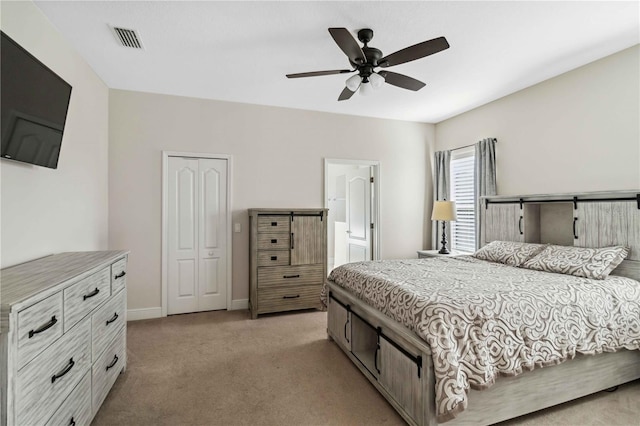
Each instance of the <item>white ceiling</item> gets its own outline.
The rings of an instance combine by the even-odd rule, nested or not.
[[[37,5],[70,43],[75,47],[110,88],[140,91],[376,117],[435,123],[631,46],[640,42],[640,2],[570,2],[279,2],[64,2],[36,1]],[[387,54],[428,39],[444,35],[452,47],[438,54],[388,69],[424,81],[428,85],[417,93],[386,85],[369,97],[354,95],[349,101],[337,102],[348,74],[296,79],[284,78],[287,73],[349,68],[348,61],[326,30],[330,27],[345,27],[355,33],[362,28],[372,28],[375,34],[370,44]],[[108,24],[138,30],[146,49],[136,50],[118,46]]]

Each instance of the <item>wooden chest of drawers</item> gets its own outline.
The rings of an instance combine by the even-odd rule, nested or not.
[[[0,343],[1,425],[89,425],[117,377],[126,365],[126,251],[62,253],[1,270]]]
[[[256,319],[258,314],[321,307],[320,294],[327,270],[326,246],[327,232],[327,209],[250,209],[250,307],[252,318]]]

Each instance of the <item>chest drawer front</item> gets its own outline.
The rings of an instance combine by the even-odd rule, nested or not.
[[[271,250],[278,249],[285,250],[290,249],[290,233],[258,233],[258,250]]]
[[[126,305],[125,292],[121,291],[91,315],[92,331],[92,360],[95,361],[102,352],[113,339],[120,329],[125,323],[125,311]]]
[[[323,274],[323,265],[302,265],[298,266],[282,266],[270,268],[258,268],[258,287],[261,288],[279,286],[295,286],[317,284],[322,284],[324,279]]]
[[[272,288],[259,291],[258,299],[258,313],[274,312],[310,308],[319,308],[321,304],[320,301],[320,296],[322,285],[311,285],[295,288]]]
[[[79,383],[46,424],[46,426],[68,426],[72,425],[79,426],[88,426],[92,418],[91,403],[91,371],[87,371],[82,379]]]
[[[115,262],[111,267],[111,291],[113,295],[118,291],[126,286],[126,265],[127,259],[123,258]]]
[[[115,338],[94,364],[92,368],[92,398],[93,410],[97,411],[114,383],[125,364],[126,338],[125,332],[126,328],[122,327]]]
[[[18,313],[18,369],[20,369],[60,337],[63,333],[63,299],[62,292],[59,292],[23,310]]]
[[[290,233],[290,216],[278,216],[258,215],[258,233],[272,233],[276,232],[281,233]]]
[[[262,267],[279,266],[289,265],[290,257],[290,250],[264,250],[258,252],[258,267]]]
[[[64,290],[64,328],[65,332],[75,325],[81,319],[99,305],[110,296],[111,283],[110,274],[110,267],[106,267],[100,271],[72,285]]]
[[[18,372],[16,382],[16,425],[33,425],[42,424],[50,418],[80,380],[90,368],[91,363],[90,344],[90,322],[87,318],[63,336]]]

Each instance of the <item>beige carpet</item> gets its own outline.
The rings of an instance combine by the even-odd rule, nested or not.
[[[128,369],[119,378],[94,420],[93,425],[401,425],[403,421],[335,344],[326,339],[326,313],[314,311],[264,316],[251,321],[247,311],[219,311],[205,313],[174,316],[162,319],[130,322],[128,332]],[[503,425],[640,425],[640,380],[621,387],[614,394],[604,392],[548,410],[503,423]]]

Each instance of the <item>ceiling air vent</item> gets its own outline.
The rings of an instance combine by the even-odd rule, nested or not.
[[[123,47],[127,47],[139,49],[143,48],[140,37],[135,30],[127,29],[116,27],[112,27],[114,33],[117,39]]]

